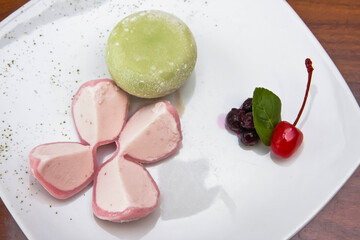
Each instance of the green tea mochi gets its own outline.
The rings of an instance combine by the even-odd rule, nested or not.
[[[178,18],[166,12],[155,10],[136,12],[126,17],[119,22],[112,31],[109,37],[106,50],[106,63],[111,76],[119,87],[133,95],[144,98],[155,98],[164,96],[176,90],[183,85],[193,71],[196,62],[197,54],[196,44],[193,36],[187,25]]]

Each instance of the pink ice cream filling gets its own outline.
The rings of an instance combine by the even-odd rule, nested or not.
[[[108,212],[122,212],[130,208],[148,208],[155,207],[157,204],[159,193],[157,186],[148,172],[141,164],[126,160],[120,154],[112,160],[104,165],[99,171],[96,178],[96,182],[94,200],[99,208],[106,210]]]
[[[159,194],[159,189],[149,173],[139,162],[146,163],[158,161],[170,155],[179,148],[182,137],[179,117],[175,108],[168,101],[162,101],[144,107],[135,112],[125,126],[129,102],[128,95],[117,87],[112,80],[102,79],[88,82],[82,85],[74,97],[72,111],[75,126],[82,143],[62,142],[39,145],[32,150],[29,157],[31,172],[48,191],[55,197],[63,199],[71,196],[91,182],[95,173],[95,178],[93,194],[93,210],[95,215],[102,219],[120,222],[134,220],[145,216],[154,210],[158,204]],[[118,149],[113,157],[102,165],[99,169],[95,168],[95,155],[97,147],[103,144],[113,142],[117,142]]]
[[[75,95],[73,103],[73,117],[79,136],[83,142],[93,145],[97,145],[104,142],[109,142],[117,137],[122,129],[126,119],[128,107],[128,95],[119,89],[112,80],[104,79],[87,82],[81,87],[76,95]]]
[[[94,162],[91,147],[83,145],[79,143],[54,143],[50,144],[45,144],[37,147],[30,153],[30,161],[31,171],[35,176],[39,174],[48,186],[49,184],[58,190],[65,191],[70,191],[80,186],[91,177],[94,171]]]
[[[178,145],[182,138],[179,118],[175,109],[171,104],[165,101],[161,101],[144,107],[137,111],[129,120],[121,134],[119,139],[121,148],[120,151],[127,159],[135,160],[141,162],[152,162],[160,160],[168,156],[178,148]]]

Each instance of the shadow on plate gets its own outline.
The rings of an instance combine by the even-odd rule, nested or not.
[[[273,162],[280,166],[285,167],[292,165],[298,158],[301,154],[304,148],[304,143],[302,143],[298,150],[290,157],[286,159],[281,158],[277,156],[272,152],[271,151],[270,157]]]
[[[270,147],[265,145],[259,139],[259,141],[256,145],[252,146],[245,146],[245,145],[241,143],[240,138],[238,141],[239,146],[244,150],[248,151],[252,151],[258,155],[263,156],[268,154],[271,150],[271,148]]]
[[[159,218],[160,214],[160,209],[158,208],[149,215],[141,219],[134,221],[130,222],[120,223],[111,222],[99,219],[95,215],[94,218],[97,224],[106,231],[115,236],[119,238],[124,239],[135,240],[140,239],[153,229],[157,222]]]
[[[159,206],[154,212],[142,219],[125,223],[116,223],[102,220],[94,217],[97,224],[106,231],[115,236],[122,239],[127,239],[136,240],[141,238],[151,231],[157,223],[161,215],[161,220],[170,220],[180,218],[189,217],[209,208],[217,196],[222,201],[223,201],[231,214],[235,212],[236,205],[230,197],[220,186],[206,187],[205,182],[209,172],[209,162],[205,159],[201,159],[189,162],[173,159],[172,161],[164,163],[159,168],[159,179],[158,183],[161,194],[159,201]]]
[[[158,171],[159,179],[158,183],[162,198],[160,206],[161,210],[161,218],[164,220],[169,220],[187,217],[194,215],[210,207],[219,193],[224,192],[221,186],[206,187],[205,181],[209,173],[209,163],[207,159],[202,159],[191,161],[182,161],[178,159],[174,159],[170,162],[167,162],[160,166]],[[226,194],[221,194],[220,199],[224,200],[226,207],[233,208],[234,206],[229,199]]]
[[[112,156],[113,157],[117,150],[117,146],[115,142],[113,142],[101,146],[96,149],[96,161],[99,167],[109,160]]]

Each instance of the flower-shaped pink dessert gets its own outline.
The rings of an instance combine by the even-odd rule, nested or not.
[[[150,163],[162,160],[178,150],[182,137],[179,117],[175,108],[168,101],[161,101],[141,108],[131,116],[126,124],[129,101],[128,95],[116,86],[112,80],[102,79],[87,82],[81,86],[74,98],[72,105],[72,114],[81,143],[69,142],[50,143],[37,146],[29,154],[31,172],[48,192],[55,197],[61,199],[66,199],[77,193],[94,180],[92,209],[95,215],[99,218],[116,222],[122,222],[136,220],[149,214],[158,206],[159,189],[149,173],[141,163]],[[100,167],[97,166],[96,155],[96,150],[99,146],[116,141],[117,147],[116,153]]]

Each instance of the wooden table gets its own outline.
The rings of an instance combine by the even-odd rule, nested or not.
[[[304,21],[320,42],[332,59],[342,74],[353,93],[359,104],[360,102],[360,0],[288,0],[290,4]],[[318,239],[335,240],[360,239],[360,168],[358,168],[352,176],[336,195],[312,221],[293,237],[293,240],[305,240]],[[20,240],[26,238],[9,213],[0,199],[0,239],[12,239]],[[6,17],[22,5],[28,0],[0,0],[0,21]]]

